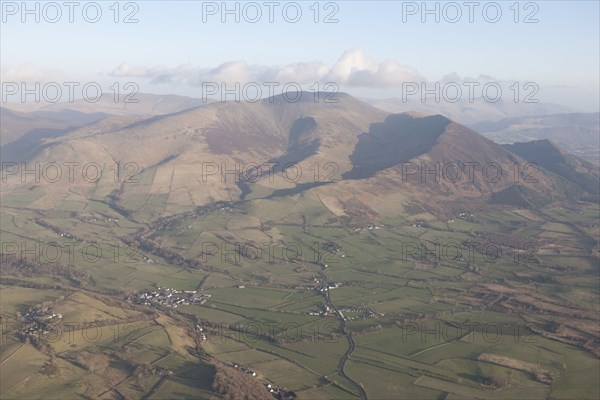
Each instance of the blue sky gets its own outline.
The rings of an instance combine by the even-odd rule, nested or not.
[[[263,16],[257,23],[235,22],[230,14],[226,23],[221,23],[220,14],[207,16],[203,23],[203,10],[212,2],[190,1],[176,2],[138,1],[135,16],[140,22],[129,24],[113,22],[112,1],[100,2],[103,14],[99,22],[94,24],[84,21],[80,8],[74,10],[75,23],[68,23],[65,7],[59,23],[35,22],[30,14],[25,23],[21,23],[21,9],[13,16],[9,2],[2,1],[3,21],[1,29],[1,64],[4,80],[27,81],[44,80],[136,80],[145,91],[194,95],[202,78],[226,76],[235,80],[235,73],[246,79],[281,77],[281,71],[306,71],[307,62],[318,80],[339,79],[343,89],[353,94],[374,97],[400,96],[399,80],[417,79],[435,82],[450,74],[457,74],[456,80],[485,76],[503,83],[533,81],[540,86],[539,100],[564,104],[586,111],[598,111],[600,11],[598,1],[543,1],[518,3],[519,23],[514,22],[514,1],[497,2],[503,14],[497,23],[485,22],[481,9],[492,2],[481,1],[474,11],[474,23],[469,23],[465,1],[457,1],[463,16],[457,23],[446,22],[442,13],[445,2],[438,2],[441,21],[436,23],[432,14],[421,22],[421,2],[381,1],[338,1],[324,10],[326,1],[319,2],[320,20],[334,10],[339,23],[314,23],[313,1],[299,2],[303,14],[298,23],[285,22],[280,8],[291,2],[280,1],[274,13],[275,23],[268,23],[267,16],[268,8],[258,1]],[[228,62],[239,63],[226,68],[226,74],[216,74],[215,69]],[[524,23],[523,19],[533,11],[538,23]],[[420,8],[415,15],[402,15],[414,5]],[[135,9],[131,6],[126,10],[121,9],[119,19]],[[454,18],[454,8],[447,8],[447,18]],[[488,18],[494,18],[494,7],[489,6]],[[437,2],[429,2],[427,6],[433,8]],[[221,1],[212,3],[221,8]],[[307,73],[306,81],[313,77]]]

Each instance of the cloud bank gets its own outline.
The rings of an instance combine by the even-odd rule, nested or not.
[[[403,82],[423,81],[424,79],[415,69],[392,60],[386,60],[378,62],[367,56],[362,49],[352,49],[344,52],[334,65],[328,66],[320,62],[302,62],[280,66],[250,65],[243,61],[235,61],[227,62],[213,68],[195,66],[187,64],[174,67],[163,66],[145,67],[123,63],[111,71],[109,75],[116,78],[129,78],[148,79],[151,84],[163,84],[201,86],[203,82],[224,82],[229,84],[237,82],[295,82],[301,84],[309,84],[315,82],[334,82],[341,86],[361,88],[381,88],[400,87]]]

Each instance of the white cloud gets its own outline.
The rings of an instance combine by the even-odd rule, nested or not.
[[[183,65],[176,67],[170,67],[158,66],[150,68],[122,63],[108,74],[115,77],[145,78],[152,83],[185,84],[193,86],[201,86],[203,82],[223,82],[227,83],[270,82],[309,84],[316,82],[334,82],[341,86],[354,87],[379,88],[400,87],[402,82],[419,80],[423,80],[422,76],[412,68],[392,60],[386,60],[379,63],[369,57],[360,48],[345,51],[334,65],[328,66],[320,62],[300,62],[283,66],[249,65],[243,61],[235,61],[224,63],[214,68],[196,67],[189,65]]]
[[[322,81],[329,72],[329,68],[322,63],[316,62],[307,62],[305,63],[297,63],[288,65],[280,68],[274,67],[269,69],[268,73],[265,73],[265,77],[268,77],[271,81],[278,82],[288,82],[309,83]]]
[[[196,86],[202,84],[202,82],[223,82],[227,83],[244,82],[249,82],[254,80],[254,74],[250,72],[248,65],[242,61],[234,61],[232,62],[226,62],[211,70],[200,72],[195,82],[191,82],[191,84]]]
[[[347,91],[352,89],[369,90],[379,90],[384,89],[398,91],[406,81],[429,85],[435,83],[428,80],[413,68],[394,60],[378,61],[370,57],[361,49],[351,49],[345,51],[334,64],[328,65],[318,61],[300,62],[280,66],[276,65],[250,65],[241,60],[225,62],[215,67],[197,66],[190,64],[183,64],[176,66],[157,65],[152,67],[122,63],[110,71],[102,79],[110,78],[119,80],[136,79],[140,85],[147,84],[197,88],[208,82],[224,83],[230,85],[239,82],[243,85],[250,82],[264,83],[277,82],[282,85],[288,83],[298,83],[306,88],[316,82],[323,83],[334,82],[339,86],[339,90]],[[17,66],[15,67],[2,67],[2,80],[6,82],[32,82],[73,81],[75,77],[60,71],[34,66]],[[511,80],[500,81],[488,75],[480,75],[476,77],[461,77],[453,71],[437,81],[443,85],[450,82],[461,84],[465,82],[477,82],[482,85],[488,82],[495,82],[507,87],[511,85]]]
[[[125,63],[121,63],[120,65],[111,71],[111,76],[118,77],[146,76],[148,73],[148,69],[144,67],[136,66]]]
[[[65,75],[62,71],[31,65],[18,65],[20,66],[8,67],[1,67],[0,74],[3,82],[17,82],[34,83],[38,82],[42,84],[53,82],[61,82],[67,80]]]
[[[335,65],[331,69],[329,76],[330,80],[341,83],[347,82],[357,73],[361,73],[361,71],[373,71],[377,69],[377,63],[366,56],[362,50],[358,49],[348,50],[340,57]]]

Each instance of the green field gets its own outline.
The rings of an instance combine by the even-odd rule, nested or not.
[[[137,221],[164,213],[165,199],[132,195],[125,206],[136,211],[128,219],[98,201],[64,203],[60,210],[43,212],[23,209],[17,213],[10,202],[1,212],[3,246],[19,257],[20,249],[78,240],[77,249],[99,247],[103,251],[95,257],[81,251],[62,255],[63,269],[1,272],[2,324],[12,324],[0,347],[2,367],[2,398],[61,398],[93,396],[140,398],[155,390],[155,398],[210,398],[216,361],[248,367],[257,373],[249,382],[269,382],[293,391],[304,399],[358,399],[362,388],[370,399],[547,399],[596,399],[600,394],[597,378],[600,368],[597,356],[598,320],[598,240],[579,225],[595,216],[585,208],[586,219],[553,208],[534,214],[504,210],[478,214],[469,221],[457,217],[451,224],[428,213],[378,221],[377,229],[340,221],[309,196],[291,213],[281,199],[253,201],[227,210],[218,208],[199,214],[182,214],[144,237],[156,246],[128,247],[124,242],[149,228]],[[18,325],[28,311],[45,304],[62,314],[62,322],[75,325],[71,333],[49,343],[24,343],[17,338]],[[126,299],[133,293],[160,287],[199,292],[210,296],[205,302],[170,308],[133,304]],[[532,366],[551,375],[551,382],[535,375]],[[418,218],[430,224],[428,229],[411,226]],[[178,260],[155,249],[168,249],[183,257]],[[534,241],[535,252],[517,246]],[[491,257],[485,246],[503,251]],[[356,346],[348,359],[350,335]],[[323,291],[323,285],[336,283],[339,287]],[[194,326],[203,325],[204,342]],[[319,314],[325,305],[332,307],[327,314]],[[236,253],[246,245],[252,253]],[[486,361],[485,357],[499,357],[497,363]],[[197,260],[194,267],[180,260]],[[72,239],[59,235],[68,231]],[[103,335],[90,340],[99,330]],[[467,242],[480,243],[469,248]]]

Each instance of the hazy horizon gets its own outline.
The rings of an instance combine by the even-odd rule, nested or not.
[[[96,7],[90,7],[83,13],[83,5],[70,10],[65,7],[45,9],[41,4],[36,14],[34,2],[30,3],[31,14],[5,0],[2,13],[1,66],[3,82],[99,82],[105,91],[115,83],[135,82],[141,92],[202,97],[202,82],[258,82],[297,82],[305,87],[330,82],[354,96],[384,99],[402,96],[402,85],[408,82],[425,83],[431,89],[436,84],[475,82],[495,82],[504,88],[503,98],[513,98],[517,92],[509,86],[519,83],[519,101],[527,91],[522,86],[529,81],[537,85],[535,100],[568,106],[588,113],[599,108],[599,4],[593,1],[520,3],[518,8],[501,2],[498,10],[487,3],[478,3],[472,9],[456,2],[459,7],[449,7],[444,3],[429,2],[424,8],[420,2],[321,2],[317,9],[312,3],[300,2],[298,8],[279,3],[271,9],[258,2],[258,7],[247,7],[246,3],[224,2],[235,12],[227,14],[220,2],[171,2],[165,7],[157,1],[122,3],[118,11],[103,2],[96,22]]]

